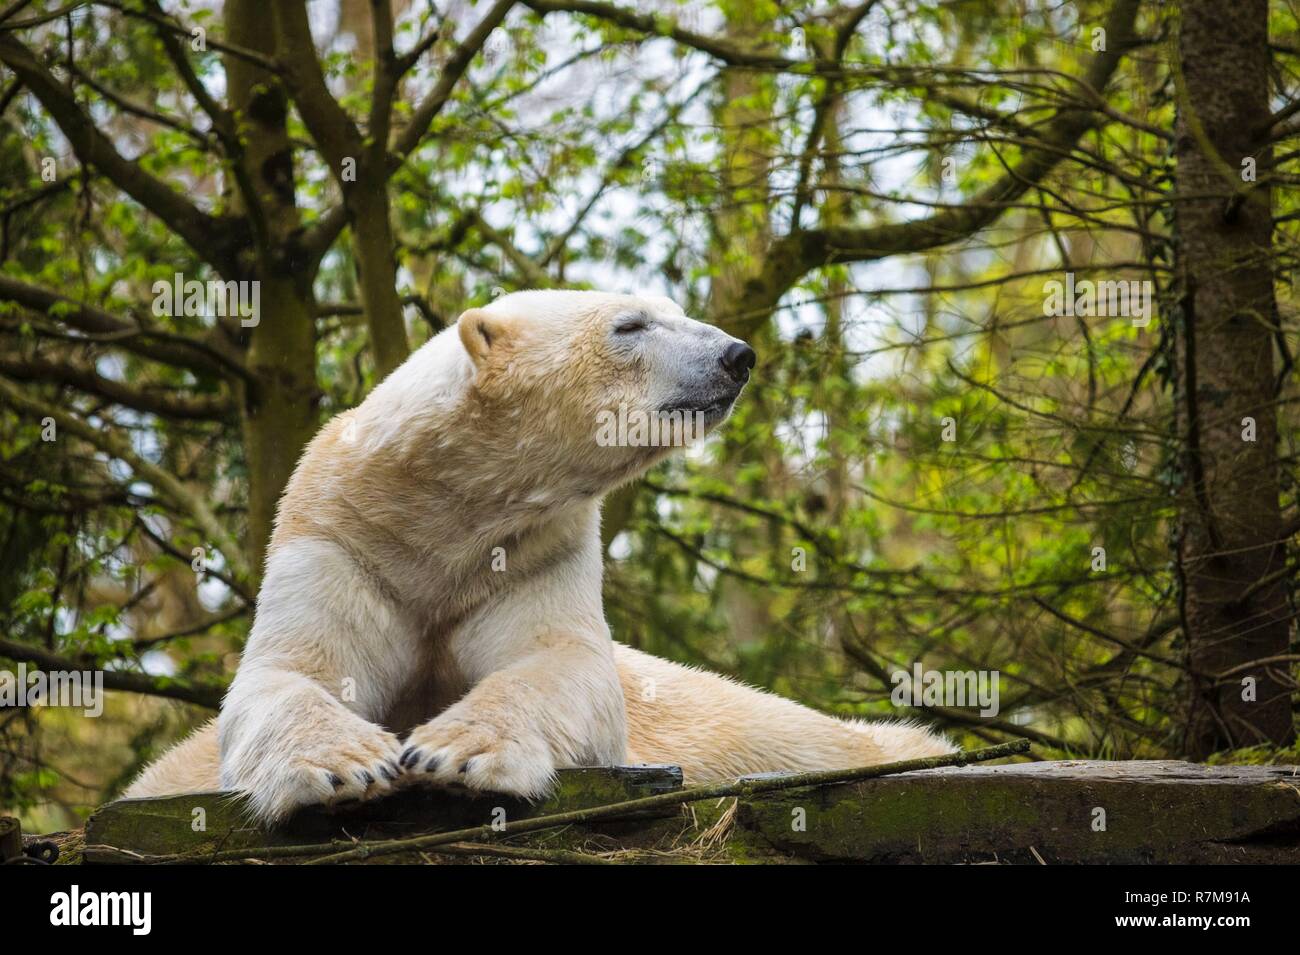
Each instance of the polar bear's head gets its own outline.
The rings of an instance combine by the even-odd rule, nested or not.
[[[458,336],[473,365],[473,392],[481,413],[521,449],[597,478],[606,487],[626,480],[675,448],[692,442],[727,418],[756,361],[752,348],[716,328],[691,319],[671,299],[579,291],[530,291],[504,295],[486,307],[467,310],[458,321]]]

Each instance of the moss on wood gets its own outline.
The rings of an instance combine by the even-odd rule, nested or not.
[[[872,863],[1069,863],[1300,862],[1300,768],[1288,766],[1207,766],[1173,762],[1084,762],[1072,761],[928,770],[854,782],[755,793],[674,805],[612,821],[591,821],[491,840],[519,850],[490,860],[463,847],[388,855],[370,862],[440,861],[563,861],[566,853],[583,853],[593,862]],[[357,839],[379,840],[469,829],[503,819],[511,821],[615,803],[680,789],[681,773],[671,766],[561,771],[555,795],[537,805],[497,796],[471,797],[433,790],[409,790],[373,803],[306,811],[278,830],[262,830],[248,823],[242,802],[220,793],[108,803],[87,823],[85,857],[89,862],[128,861],[131,853],[152,856],[265,848],[264,858],[299,847],[336,841],[341,850]],[[203,810],[205,829],[196,828],[196,809]]]

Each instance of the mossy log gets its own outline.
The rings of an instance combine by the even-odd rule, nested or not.
[[[813,861],[881,863],[1223,863],[1300,862],[1300,766],[1208,766],[1172,761],[1066,761],[923,771],[842,786],[778,793],[738,805],[736,841]]]
[[[560,862],[568,849],[628,861],[841,862],[890,863],[1195,863],[1300,862],[1300,766],[1210,766],[1164,761],[1102,762],[1069,761],[927,770],[849,783],[815,786],[679,805],[614,821],[593,822],[506,839],[510,846],[544,846]],[[157,799],[118,800],[101,808],[86,825],[86,862],[120,862],[139,857],[265,849],[268,860],[306,845],[395,838],[465,829],[498,821],[512,821],[676,791],[682,784],[677,767],[617,767],[561,771],[555,795],[537,805],[488,794],[474,797],[432,790],[409,790],[368,804],[305,811],[271,832],[249,824],[242,803],[226,794],[212,793]],[[385,861],[420,861],[418,853]]]
[[[681,789],[682,771],[676,766],[637,766],[560,770],[555,791],[546,799],[533,803],[503,795],[462,793],[435,789],[408,789],[371,802],[303,810],[275,830],[261,829],[250,821],[245,802],[230,793],[210,792],[157,798],[121,799],[104,805],[86,821],[84,860],[88,862],[131,862],[132,855],[151,856],[279,847],[361,839],[389,839],[545,815],[567,809],[593,807]],[[612,831],[642,829],[650,820],[679,815],[670,809],[608,824]]]

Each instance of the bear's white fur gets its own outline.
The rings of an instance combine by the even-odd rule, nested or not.
[[[699,413],[709,428],[726,418],[749,370],[725,367],[722,353],[740,344],[715,328],[688,319],[670,299],[549,290],[511,294],[466,315],[415,353],[358,407],[331,420],[307,448],[281,500],[252,632],[219,716],[143,771],[126,795],[147,796],[220,788],[243,791],[260,819],[275,823],[302,805],[378,795],[411,780],[534,797],[546,791],[557,767],[639,762],[679,764],[693,783],[764,771],[840,768],[950,752],[948,740],[909,723],[848,723],[710,673],[664,661],[612,642],[602,611],[599,503],[603,494],[647,469],[672,448],[611,446],[596,440],[598,413],[623,408],[628,414]]]

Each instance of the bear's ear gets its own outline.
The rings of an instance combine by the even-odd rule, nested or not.
[[[502,343],[510,337],[513,331],[511,319],[491,314],[485,310],[476,308],[468,310],[461,315],[458,321],[458,330],[461,341],[476,366],[481,364],[494,348],[499,348]]]

